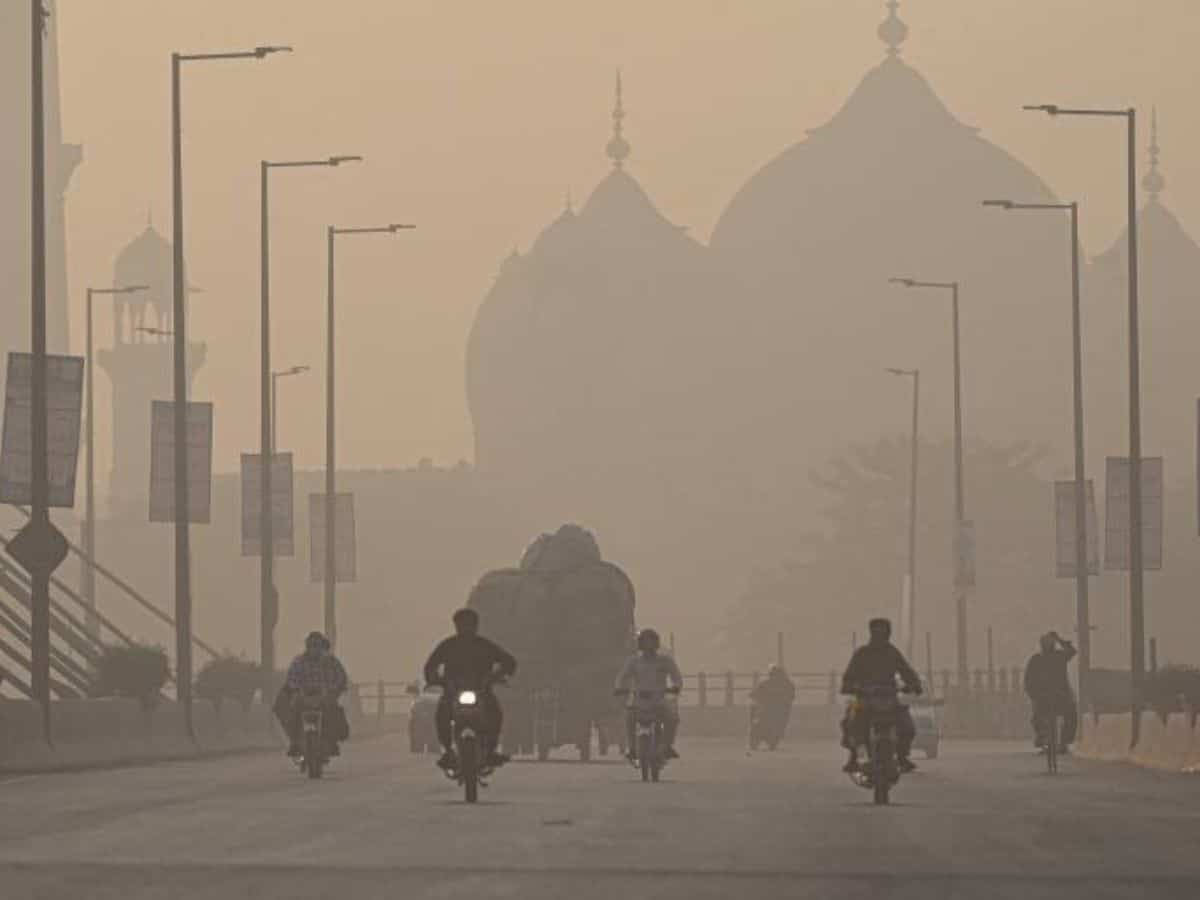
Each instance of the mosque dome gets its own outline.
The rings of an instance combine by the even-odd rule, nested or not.
[[[948,297],[888,285],[891,276],[961,284],[967,433],[1062,443],[1069,439],[1070,383],[1059,378],[1069,341],[1069,248],[1065,214],[1009,214],[981,207],[991,197],[1030,203],[1055,202],[1051,190],[1028,167],[954,116],[920,73],[901,58],[900,46],[908,32],[893,1],[880,32],[888,53],[865,77],[831,120],[763,166],[737,193],[715,227],[710,247],[724,270],[735,280],[751,326],[740,351],[757,381],[745,387],[756,420],[777,424],[767,443],[808,470],[849,442],[871,438],[882,429],[902,427],[894,393],[880,379],[883,366],[918,367],[931,372],[922,382],[931,432],[949,431],[950,319]]]
[[[118,254],[114,263],[114,285],[144,284],[150,287],[142,299],[161,309],[169,309],[172,302],[172,275],[173,257],[171,245],[155,228],[152,221],[148,221],[144,230],[125,246]]]
[[[688,417],[696,413],[697,393],[706,389],[695,352],[711,335],[715,296],[706,249],[665,217],[624,165],[632,149],[622,133],[623,107],[619,77],[614,132],[606,150],[614,166],[577,212],[571,204],[543,230],[526,254],[514,253],[506,260],[475,321],[467,351],[468,400],[476,431],[476,464],[483,470],[578,477],[581,472],[655,466],[657,457],[678,451],[678,443],[692,438]]]

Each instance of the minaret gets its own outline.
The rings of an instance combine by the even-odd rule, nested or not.
[[[618,170],[622,169],[624,162],[630,155],[631,147],[623,135],[623,121],[625,114],[623,103],[623,91],[621,74],[619,70],[616,75],[615,92],[615,105],[612,113],[613,133],[606,149],[608,157],[612,160],[614,169]]]
[[[111,382],[112,467],[108,481],[107,517],[145,521],[148,500],[150,453],[150,417],[152,401],[171,398],[172,358],[172,245],[157,231],[149,218],[145,230],[122,250],[114,263],[113,286],[145,284],[150,290],[109,298],[109,308],[97,307],[97,322],[112,316],[112,346],[98,350],[97,360]],[[188,349],[189,390],[206,358],[206,344],[190,341]]]
[[[888,0],[886,6],[889,13],[888,18],[877,28],[877,34],[887,47],[887,53],[890,58],[899,56],[901,46],[908,36],[909,31],[907,26],[899,17],[897,13],[899,6],[898,0]]]
[[[1151,129],[1151,141],[1148,149],[1150,165],[1149,169],[1142,181],[1142,186],[1149,198],[1148,204],[1159,204],[1159,196],[1166,186],[1166,180],[1159,170],[1159,161],[1160,149],[1158,141],[1158,129],[1157,110],[1155,106],[1152,110]]]
[[[12,350],[28,351],[30,343],[30,185],[32,166],[30,155],[30,3],[8,2],[0,4],[0,201],[0,282],[6,294],[0,306],[0,357]],[[68,318],[69,294],[67,279],[64,197],[72,175],[82,156],[80,146],[62,144],[58,67],[56,2],[46,0],[44,75],[47,164],[47,271],[48,351],[58,353],[69,352]],[[0,358],[0,381],[3,381],[4,363]]]

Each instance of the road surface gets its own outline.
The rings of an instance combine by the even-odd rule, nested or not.
[[[433,771],[429,757],[410,757],[401,738],[355,744],[320,783],[303,779],[281,758],[261,755],[93,772],[0,779],[0,895],[6,900],[95,900],[287,898],[518,898],[522,900],[616,898],[722,898],[989,898],[1191,898],[1200,895],[1200,780],[1068,758],[1057,777],[1046,776],[1026,746],[944,744],[942,756],[899,785],[893,807],[877,808],[840,773],[837,748],[810,744],[749,756],[735,741],[682,743],[684,758],[659,785],[641,785],[631,769],[614,761],[515,763],[500,773],[477,807],[465,806],[456,787]]]

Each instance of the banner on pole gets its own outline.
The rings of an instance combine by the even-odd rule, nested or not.
[[[1130,507],[1131,465],[1128,457],[1108,457],[1106,461],[1106,522],[1105,569],[1126,571],[1130,569]],[[1163,457],[1146,457],[1141,460],[1142,541],[1143,569],[1158,570],[1162,567],[1163,502]]]
[[[272,461],[271,488],[272,540],[275,556],[295,556],[293,501],[293,455],[289,453],[274,453]],[[261,556],[262,543],[261,524],[261,504],[262,476],[261,455],[244,453],[241,458],[242,532],[242,556]]]
[[[209,402],[188,402],[185,407],[188,454],[187,488],[188,492],[188,520],[192,523],[209,524],[211,515],[212,445],[213,441],[213,404]],[[176,521],[175,498],[175,404],[171,401],[152,401],[151,429],[150,522],[172,522]]]
[[[1075,481],[1055,481],[1056,549],[1056,575],[1060,578],[1074,578],[1076,574],[1076,530]],[[1088,478],[1085,489],[1087,501],[1086,514],[1086,524],[1088,571],[1089,575],[1100,575],[1098,518],[1095,501],[1094,482]]]
[[[963,520],[958,523],[958,528],[955,534],[955,588],[973,588],[976,584],[976,546],[974,522],[970,520]]]
[[[339,583],[355,582],[356,578],[356,555],[354,497],[353,493],[337,493],[334,500],[335,552],[335,581]],[[325,581],[326,531],[326,506],[324,493],[314,493],[309,495],[310,568],[310,580],[316,584]]]
[[[84,370],[84,358],[71,356],[47,355],[47,420],[49,503],[50,507],[73,508],[80,441]],[[33,354],[10,352],[8,356],[3,429],[0,445],[0,503],[26,505],[32,504],[32,440],[33,406],[32,398]]]

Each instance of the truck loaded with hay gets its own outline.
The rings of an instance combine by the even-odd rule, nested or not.
[[[625,742],[620,707],[611,694],[613,679],[633,647],[635,594],[631,580],[616,564],[604,561],[594,535],[577,525],[564,525],[553,534],[543,533],[528,546],[518,566],[485,573],[473,589],[467,604],[481,614],[483,633],[513,653],[519,664],[518,672],[500,698],[505,708],[504,742],[509,753],[534,754],[543,761],[555,747],[577,746],[582,760],[590,759],[592,733],[595,729],[600,750]]]

